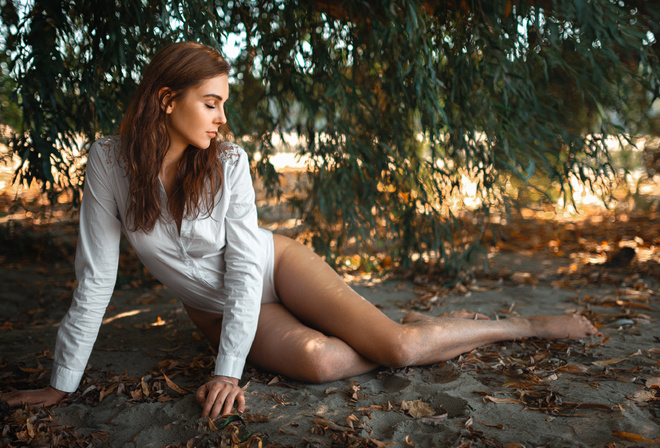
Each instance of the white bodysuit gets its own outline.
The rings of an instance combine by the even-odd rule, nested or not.
[[[164,218],[159,219],[151,233],[126,229],[126,213],[128,201],[128,179],[119,157],[120,138],[115,136],[100,140],[92,145],[88,159],[84,192],[80,214],[80,229],[75,264],[78,283],[71,306],[58,331],[51,382],[54,388],[68,392],[74,391],[80,382],[115,284],[118,267],[120,232],[124,234],[148,270],[179,297],[186,305],[198,309],[223,314],[221,335],[214,374],[240,378],[255,334],[261,301],[276,301],[272,283],[273,237],[271,233],[258,227],[254,193],[247,155],[243,149],[233,143],[223,143],[220,156],[223,168],[223,186],[217,194],[215,206],[209,215],[203,212],[195,219],[182,219],[180,235],[174,221],[167,210],[167,194],[160,184],[161,207]]]

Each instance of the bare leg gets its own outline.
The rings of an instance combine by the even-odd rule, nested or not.
[[[422,319],[408,319],[406,324],[397,324],[350,288],[323,260],[306,247],[288,238],[275,235],[276,262],[275,269],[275,286],[284,307],[304,324],[325,334],[339,339],[347,344],[342,350],[350,348],[376,364],[390,366],[421,365],[446,360],[488,343],[534,336],[547,338],[582,337],[598,334],[598,330],[584,317],[575,315],[539,316],[528,318],[510,318],[498,321],[444,318]],[[282,354],[259,352],[261,361],[263,355],[269,358],[267,364],[275,368],[278,363],[275,359]],[[341,375],[338,367],[338,376],[345,377],[350,375]]]
[[[262,369],[284,375],[293,379],[317,383],[325,382],[340,378],[358,375],[372,370],[379,365],[363,357],[344,342],[336,337],[328,336],[303,324],[280,304],[276,303],[262,304],[257,331],[248,359],[253,364]],[[184,304],[184,308],[191,319],[213,345],[217,346],[220,338],[222,319],[222,314],[212,313],[195,309]],[[339,377],[337,372],[343,372]]]
[[[545,338],[584,337],[598,334],[598,330],[584,317],[575,315],[522,317],[510,318],[498,321],[432,317],[410,312],[401,324],[393,321],[353,290],[318,256],[306,247],[286,237],[275,235],[275,286],[282,304],[266,304],[262,307],[256,336],[248,359],[261,368],[296,379],[313,382],[331,381],[367,372],[379,365],[397,367],[427,364],[447,360],[480,346],[495,342],[535,336]],[[207,313],[186,308],[191,318],[208,338],[216,344],[219,339],[221,315],[211,316]]]

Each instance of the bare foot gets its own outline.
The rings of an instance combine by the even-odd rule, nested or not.
[[[484,314],[466,310],[465,309],[460,311],[452,311],[444,314],[439,317],[446,317],[458,319],[477,320],[490,320],[490,318]],[[415,311],[411,311],[405,315],[402,319],[402,323],[407,324],[416,322],[429,321],[437,319],[437,317],[426,315]]]
[[[597,328],[584,316],[577,314],[571,314],[569,315],[561,315],[551,316],[546,315],[527,317],[532,327],[532,331],[536,337],[548,339],[571,338],[582,338],[592,336],[602,337],[603,336]]]

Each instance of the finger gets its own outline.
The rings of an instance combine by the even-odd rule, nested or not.
[[[224,389],[216,395],[214,400],[210,402],[207,398],[207,402],[212,408],[210,412],[210,417],[215,418],[221,415],[222,410],[228,394]]]
[[[243,390],[240,390],[239,393],[236,398],[236,405],[237,411],[242,414],[245,410],[246,406],[245,398]]]
[[[207,393],[207,389],[206,385],[202,385],[204,386],[199,387],[197,392],[195,398],[197,402],[200,406],[203,406],[206,400]]]
[[[234,405],[236,398],[238,394],[238,391],[234,390],[232,390],[228,395],[225,400],[225,402],[222,411],[222,415],[227,415],[232,413],[232,409]]]
[[[212,410],[213,412],[214,404],[217,400],[220,391],[216,388],[209,388],[208,393],[204,402],[203,407],[202,417],[210,416],[211,418],[215,418],[218,414],[213,415]]]

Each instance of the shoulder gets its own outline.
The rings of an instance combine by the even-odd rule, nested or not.
[[[121,142],[120,136],[109,136],[95,141],[90,148],[88,162],[103,163],[107,165],[114,165],[117,163],[118,159]]]
[[[227,168],[228,165],[236,165],[240,162],[245,163],[249,160],[246,152],[243,148],[236,144],[232,142],[222,142],[219,146],[218,156],[223,165]]]

